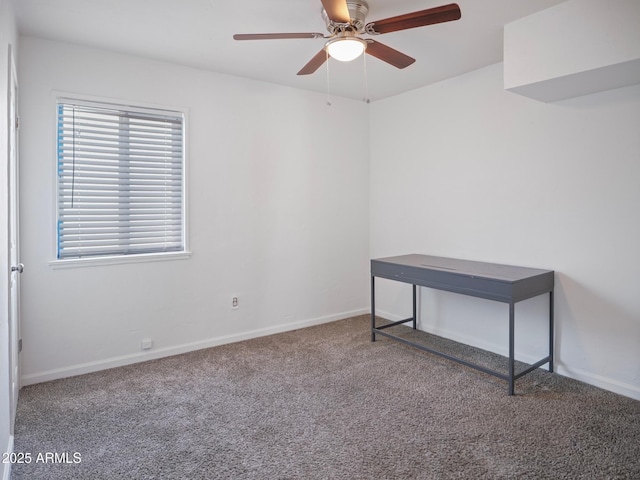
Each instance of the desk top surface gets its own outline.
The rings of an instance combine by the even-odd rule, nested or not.
[[[371,262],[378,262],[430,270],[434,270],[472,277],[484,278],[508,282],[514,282],[554,271],[548,270],[482,262],[441,257],[417,254],[404,255],[377,259],[372,259]]]

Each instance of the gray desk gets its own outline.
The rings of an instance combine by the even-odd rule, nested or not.
[[[553,307],[554,271],[422,255],[412,254],[371,260],[371,340],[376,341],[376,333],[397,340],[433,354],[439,355],[467,366],[508,381],[508,393],[513,396],[515,380],[547,363],[549,371],[553,373],[553,332],[554,328]],[[501,302],[509,304],[509,344],[508,375],[432,349],[391,333],[387,329],[397,325],[411,322],[416,330],[417,315],[416,286],[427,287]],[[514,344],[514,320],[515,302],[549,293],[549,355],[520,372],[515,373]],[[385,278],[413,285],[413,317],[382,325],[376,327],[375,308],[375,277]]]

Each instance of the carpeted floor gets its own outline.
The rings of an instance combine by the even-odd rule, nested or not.
[[[386,339],[370,343],[368,315],[341,321],[102,372],[25,387],[20,393],[14,451],[32,454],[31,464],[14,464],[12,479],[377,479],[640,479],[640,402],[541,370],[517,380],[515,397],[506,395],[506,382]],[[490,365],[505,362],[504,358],[435,338],[437,342]]]

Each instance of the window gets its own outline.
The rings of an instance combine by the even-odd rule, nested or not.
[[[57,259],[72,259],[123,256],[167,252],[185,252],[184,203],[184,114],[176,112],[66,99],[59,99],[57,105]]]

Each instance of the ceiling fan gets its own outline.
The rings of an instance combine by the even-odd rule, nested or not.
[[[330,57],[343,61],[353,60],[365,52],[397,68],[402,69],[414,63],[416,59],[372,39],[364,39],[359,36],[364,34],[377,35],[461,19],[460,7],[454,3],[367,23],[365,19],[369,9],[365,0],[321,0],[323,6],[322,15],[329,35],[318,33],[284,33],[236,34],[232,37],[236,40],[246,40],[323,38],[328,40],[323,48],[299,71],[298,75],[312,74]]]

